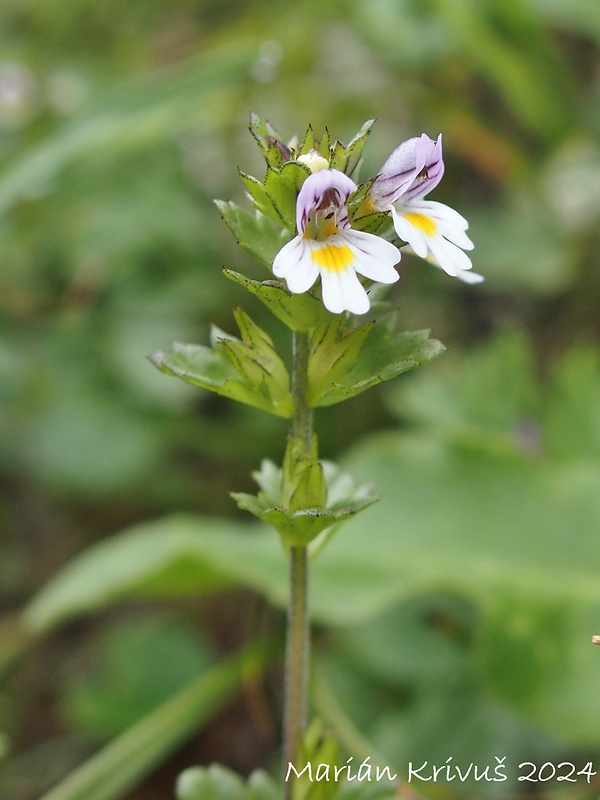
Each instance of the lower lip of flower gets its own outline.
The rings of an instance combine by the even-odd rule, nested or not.
[[[427,236],[431,236],[435,234],[436,230],[436,223],[431,218],[419,213],[409,212],[402,215],[408,222],[421,231]]]
[[[319,266],[331,272],[340,272],[345,270],[354,260],[354,256],[350,247],[346,245],[340,245],[326,244],[312,251],[312,260]]]

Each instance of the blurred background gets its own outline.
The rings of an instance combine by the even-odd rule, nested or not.
[[[474,266],[487,282],[469,288],[407,255],[390,297],[403,329],[431,328],[449,352],[426,367],[315,417],[323,457],[340,459],[360,481],[374,481],[382,500],[332,542],[315,569],[315,711],[338,730],[349,753],[379,753],[384,763],[405,767],[409,760],[489,765],[506,755],[510,781],[478,789],[518,793],[516,766],[523,761],[600,765],[600,655],[590,637],[600,633],[600,317],[600,5],[594,0],[270,0],[129,0],[3,0],[0,13],[0,781],[2,800],[35,800],[78,764],[241,645],[265,630],[283,631],[283,616],[263,599],[282,600],[276,577],[260,566],[244,576],[218,546],[219,536],[261,537],[228,496],[230,490],[253,491],[250,473],[264,457],[281,460],[286,424],[156,373],[144,357],[174,340],[207,342],[210,322],[233,333],[232,308],[239,303],[286,348],[277,324],[220,271],[224,265],[261,279],[266,272],[238,249],[211,202],[214,196],[246,203],[237,169],[263,177],[262,159],[247,129],[249,110],[269,119],[287,136],[302,135],[309,123],[347,142],[367,118],[378,118],[365,152],[364,178],[374,174],[395,146],[413,135],[443,133],[446,176],[433,195],[470,219]],[[280,672],[276,662],[246,700],[232,697],[178,748],[158,755],[136,784],[113,796],[136,800],[170,798],[176,773],[187,765],[217,760],[243,772],[277,765]],[[195,559],[193,569],[219,569],[220,581],[201,585],[202,597],[181,588],[193,560],[188,551],[157,555],[152,580],[137,576],[135,553],[117,589],[100,588],[92,601],[61,581],[62,566],[89,547],[142,522],[167,539],[179,512],[217,543]],[[36,635],[23,629],[20,613],[51,578],[67,588],[66,612],[38,602]],[[600,782],[583,775],[567,786],[571,796],[588,796]],[[455,781],[436,790],[456,798],[474,789]],[[552,780],[524,786],[542,796],[556,785]]]

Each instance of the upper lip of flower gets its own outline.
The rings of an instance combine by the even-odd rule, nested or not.
[[[303,184],[298,195],[296,209],[296,221],[298,234],[304,236],[307,232],[307,224],[310,225],[309,234],[310,238],[321,238],[319,223],[325,223],[329,214],[334,215],[328,219],[334,219],[336,228],[344,228],[349,226],[346,204],[349,196],[357,187],[353,180],[336,169],[331,169],[312,173]],[[318,236],[310,236],[312,229]]]
[[[442,135],[435,141],[424,133],[419,137],[413,137],[397,147],[383,165],[371,188],[370,195],[374,207],[379,210],[386,210],[401,197],[404,202],[420,198],[429,193],[442,179],[444,172],[444,165],[442,155]]]

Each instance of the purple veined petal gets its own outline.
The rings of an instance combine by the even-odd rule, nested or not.
[[[366,291],[358,279],[353,269],[350,267],[343,270],[333,271],[324,269],[320,270],[321,275],[323,303],[329,312],[337,314],[346,311],[356,314],[364,314],[369,310],[370,304]]]
[[[396,200],[400,199],[403,202],[409,202],[423,197],[435,188],[442,179],[445,169],[442,154],[442,133],[436,141],[429,138],[425,133],[416,142],[416,162],[419,169],[412,183],[401,193],[396,195]]]
[[[279,251],[273,263],[273,272],[276,277],[285,278],[289,292],[296,294],[308,291],[316,281],[319,273],[318,267],[312,257],[312,251],[309,243],[300,236],[296,236]]]
[[[412,182],[417,173],[417,147],[418,137],[413,137],[400,144],[392,153],[384,163],[376,178],[370,191],[371,199],[375,208],[385,210],[405,191]]]
[[[396,148],[384,164],[371,189],[370,196],[375,208],[386,211],[398,198],[407,199],[423,196],[434,188],[442,178],[444,170],[441,133],[436,142],[424,133],[419,137],[414,137],[404,142]]]
[[[352,266],[356,272],[371,280],[381,283],[388,284],[394,283],[399,279],[399,275],[395,268],[401,257],[399,250],[391,243],[375,235],[360,231],[346,230],[341,236],[352,250],[355,260]]]
[[[332,190],[338,194],[340,206],[345,206],[348,197],[357,187],[353,180],[339,170],[331,169],[324,169],[310,175],[305,180],[298,195],[296,205],[296,224],[298,233],[303,234],[306,228],[307,218],[319,204],[328,190]]]

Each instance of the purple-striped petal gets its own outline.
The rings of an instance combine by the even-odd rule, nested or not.
[[[341,209],[345,209],[345,205],[349,195],[358,187],[346,174],[334,169],[326,169],[310,174],[304,182],[298,195],[296,207],[296,226],[299,234],[304,234],[309,215],[313,212],[326,200],[328,196],[334,198]],[[345,218],[337,221],[347,224],[347,212]]]
[[[444,165],[442,155],[442,135],[435,141],[424,133],[419,137],[411,138],[400,145],[385,162],[370,191],[370,197],[375,208],[379,210],[388,210],[390,205],[400,199],[406,201],[422,197],[438,185],[444,173]]]

